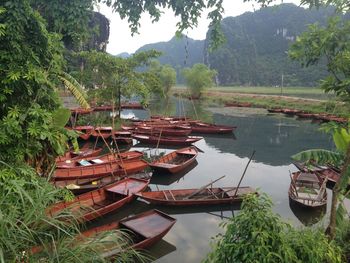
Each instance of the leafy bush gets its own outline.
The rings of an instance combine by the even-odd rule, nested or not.
[[[224,234],[220,234],[216,237],[216,241],[213,245],[213,250],[204,261],[207,262],[291,262],[342,262],[341,251],[339,247],[332,242],[328,242],[327,238],[320,229],[303,229],[297,230],[290,225],[282,221],[280,217],[272,212],[272,201],[264,194],[259,196],[251,195],[242,202],[242,209],[240,213],[228,221],[222,224],[226,231]]]

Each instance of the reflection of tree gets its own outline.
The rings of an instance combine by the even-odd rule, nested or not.
[[[276,166],[290,164],[290,156],[297,152],[311,148],[321,148],[330,149],[333,145],[329,136],[318,131],[319,126],[308,123],[310,122],[297,121],[293,119],[285,118],[281,118],[282,122],[275,118],[262,116],[242,117],[234,117],[218,114],[214,114],[213,118],[215,123],[235,126],[239,126],[235,132],[237,140],[233,140],[223,137],[205,137],[206,143],[218,149],[223,152],[233,153],[241,157],[248,157],[254,149],[256,150],[255,161],[273,165]]]

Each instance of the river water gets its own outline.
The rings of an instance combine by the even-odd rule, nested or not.
[[[194,105],[190,102],[173,99],[170,106],[156,104],[151,110],[153,114],[165,113],[169,115],[180,115],[184,113],[219,124],[238,126],[234,134],[219,136],[204,136],[204,139],[195,144],[201,151],[197,158],[197,163],[188,171],[175,175],[158,175],[153,177],[150,186],[151,190],[165,189],[198,188],[224,175],[223,179],[214,184],[214,186],[236,186],[254,149],[256,152],[243,180],[241,186],[250,186],[268,194],[274,202],[274,211],[280,215],[283,219],[297,226],[309,225],[314,223],[323,224],[326,217],[321,213],[314,213],[289,206],[288,191],[290,180],[289,173],[297,170],[292,163],[290,156],[304,150],[316,148],[334,149],[331,136],[319,131],[320,125],[306,120],[299,120],[279,114],[269,114],[264,110],[260,110],[236,108],[220,108],[215,105]],[[235,216],[239,211],[237,207],[227,206],[220,206],[200,208],[176,208],[154,207],[140,200],[137,200],[117,212],[106,217],[100,222],[108,222],[120,219],[131,214],[135,214],[152,208],[156,208],[167,213],[176,218],[177,222],[161,242],[152,247],[150,252],[157,262],[200,262],[210,250],[211,238],[223,231],[219,225],[225,218]],[[123,111],[123,117],[148,118],[149,111],[134,111]],[[136,145],[131,149],[145,150],[149,153],[155,154],[156,151]],[[172,150],[159,148],[157,152],[168,152]],[[328,202],[327,210],[331,207]]]

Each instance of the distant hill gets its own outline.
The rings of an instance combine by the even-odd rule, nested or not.
[[[131,56],[132,55],[126,52],[122,52],[122,53],[115,55],[116,57],[127,58]]]
[[[135,53],[142,51],[145,51],[153,49],[163,52],[163,55],[159,57],[160,64],[169,64],[176,69],[178,78],[178,82],[183,82],[181,75],[181,70],[185,67],[190,67],[196,63],[203,63],[204,59],[203,57],[204,45],[204,40],[194,40],[185,36],[181,38],[174,37],[167,42],[161,42],[150,44],[145,45],[138,49]]]
[[[333,14],[334,8],[311,10],[298,7],[293,4],[282,4],[278,6],[264,8],[253,13],[249,12],[236,17],[229,17],[222,20],[222,28],[227,41],[220,49],[212,53],[208,53],[208,33],[205,45],[206,63],[212,68],[218,70],[218,82],[222,85],[281,85],[283,75],[284,85],[295,86],[310,86],[315,85],[320,78],[324,77],[326,73],[324,66],[315,66],[305,69],[301,68],[297,62],[291,62],[286,53],[288,48],[296,39],[296,37],[306,30],[308,25],[317,22],[320,24],[325,24],[329,16]]]
[[[167,42],[161,42],[145,45],[135,52],[155,49],[164,53],[159,59],[162,64],[170,64],[177,70],[178,78],[178,83],[182,83],[181,72],[182,68],[191,66],[196,63],[205,63],[218,72],[217,82],[221,85],[273,86],[282,84],[286,86],[313,86],[318,84],[318,80],[326,76],[326,69],[324,65],[313,66],[305,69],[296,62],[291,61],[287,55],[288,48],[302,32],[306,30],[308,25],[314,23],[325,24],[327,20],[334,12],[333,8],[310,9],[305,9],[292,4],[283,4],[276,6],[264,8],[254,12],[248,12],[236,17],[228,17],[222,20],[222,26],[223,32],[226,37],[226,43],[213,53],[208,53],[209,31],[205,40],[194,40],[190,38],[183,37],[179,39],[174,37]]]

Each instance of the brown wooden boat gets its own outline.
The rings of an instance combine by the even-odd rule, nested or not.
[[[212,205],[223,204],[240,203],[247,194],[257,194],[256,190],[250,187],[239,187],[236,194],[236,187],[223,187],[221,188],[205,188],[201,190],[199,189],[189,189],[167,190],[147,192],[137,194],[137,196],[153,204],[175,206],[182,206],[205,205]]]
[[[188,129],[176,127],[167,128],[155,127],[145,126],[141,126],[137,128],[136,128],[135,132],[139,134],[146,134],[153,135],[157,136],[157,135],[161,134],[165,136],[187,136],[191,133],[191,129]]]
[[[91,134],[94,129],[94,127],[92,126],[87,125],[85,126],[76,126],[72,128],[69,128],[75,131],[79,132],[79,138],[84,140],[88,140],[91,136]]]
[[[93,228],[84,232],[79,236],[79,240],[82,241],[87,238],[92,239],[103,232],[117,230],[125,231],[131,238],[132,244],[129,248],[136,249],[146,249],[162,239],[168,232],[176,222],[177,220],[162,212],[157,210],[150,210],[131,217],[128,217],[119,221]],[[103,258],[113,258],[122,252],[119,246],[112,242],[106,241],[106,247],[100,249],[100,253]],[[106,237],[108,240],[111,236]]]
[[[63,162],[56,162],[56,168],[65,168],[80,167],[85,166],[98,165],[108,163],[118,162],[126,160],[139,159],[143,156],[143,152],[137,151],[128,151],[119,154],[115,153],[116,154],[111,154],[111,153],[103,155],[91,157],[83,158],[81,158],[73,160],[68,159]]]
[[[95,112],[102,111],[112,111],[113,109],[113,105],[104,105],[100,106],[97,106],[93,107],[93,111],[97,111]],[[118,107],[114,106],[115,109],[118,109],[116,108]]]
[[[299,171],[292,174],[291,178],[291,182],[288,193],[290,200],[304,207],[309,207],[313,208],[325,206],[327,203],[327,195],[326,186],[327,178],[324,179],[316,173],[304,172]]]
[[[198,151],[196,147],[193,146],[181,149],[172,152],[149,164],[149,165],[153,170],[158,172],[175,173],[179,172],[183,170],[190,165],[195,161],[198,154]]]
[[[70,109],[72,115],[81,114],[79,115],[89,114],[94,110],[91,108],[86,109],[84,108],[72,108],[74,109]]]
[[[246,102],[228,102],[223,106],[228,107],[252,107],[252,103]]]
[[[149,184],[149,180],[130,178],[126,178],[124,179],[100,189],[83,194],[68,202],[60,202],[51,206],[46,213],[52,216],[57,215],[67,209],[77,216],[82,221],[90,221],[96,218],[116,210],[127,203],[132,201],[135,197],[134,194],[145,190]]]
[[[69,190],[74,194],[76,195],[84,193],[98,189],[103,187],[107,185],[118,181],[126,177],[133,178],[150,179],[152,175],[151,173],[145,172],[135,173],[137,174],[127,175],[121,175],[119,176],[111,175],[96,179],[96,178],[68,180],[56,181],[52,181],[52,183],[55,187],[60,188],[65,188]]]
[[[123,131],[113,130],[113,128],[111,127],[97,127],[92,131],[91,135],[96,138],[97,137],[102,137],[105,139],[113,138],[115,140],[119,143],[131,144],[132,142],[131,137],[131,133],[128,131]]]
[[[73,161],[78,159],[90,157],[94,156],[98,156],[101,153],[102,149],[103,148],[90,149],[92,148],[81,148],[79,152],[70,151],[65,153],[66,154],[62,156],[58,156],[56,159],[56,163],[61,162],[66,162],[64,161],[69,160]]]
[[[158,143],[162,145],[190,145],[202,139],[202,137],[170,137],[160,136],[162,137],[157,136],[145,135],[137,134],[133,134],[133,138],[141,142],[142,143],[148,144],[157,145]]]
[[[100,178],[111,174],[117,176],[123,175],[127,174],[127,175],[139,172],[143,170],[148,167],[148,163],[146,161],[137,159],[128,160],[121,162],[108,163],[97,165],[77,167],[58,169],[55,170],[52,177],[53,180],[68,180],[77,179],[96,178]]]
[[[129,102],[125,103],[121,103],[121,108],[124,109],[144,109],[144,107],[141,103],[135,102]]]
[[[328,178],[327,185],[331,188],[333,188],[336,183],[340,180],[340,169],[336,167],[330,165],[326,166],[323,166],[315,164],[310,164],[306,165],[303,163],[294,162],[294,164],[300,171],[305,172],[315,173],[322,177],[323,179]],[[347,185],[350,187],[350,184]]]
[[[191,125],[192,133],[196,133],[213,134],[221,134],[232,133],[234,129],[236,129],[237,128],[233,126],[219,125],[212,124],[199,122],[194,122],[196,123],[191,123]]]

